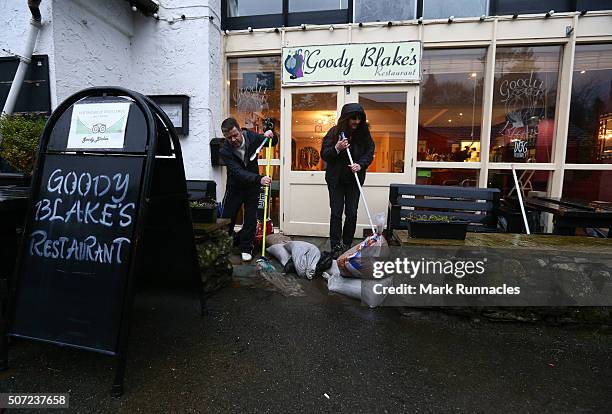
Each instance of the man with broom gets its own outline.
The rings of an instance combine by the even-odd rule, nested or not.
[[[268,139],[276,146],[278,139],[270,129],[262,135],[248,130],[241,130],[237,120],[231,117],[224,120],[221,125],[221,129],[225,138],[225,142],[219,153],[224,161],[227,168],[227,179],[226,190],[222,205],[221,218],[231,218],[229,233],[233,236],[236,217],[241,206],[244,205],[244,218],[242,230],[238,234],[242,261],[248,261],[252,260],[252,251],[256,228],[258,200],[261,186],[269,186],[272,181],[271,177],[259,174],[258,159],[257,155],[263,146],[268,146]]]

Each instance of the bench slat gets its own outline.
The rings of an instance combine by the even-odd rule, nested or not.
[[[429,185],[396,184],[390,184],[390,201],[396,201],[392,198],[397,198],[402,195],[411,195],[432,196],[454,198],[460,198],[476,200],[493,200],[500,197],[500,189],[490,189],[467,187],[439,186]]]
[[[484,202],[480,202],[457,200],[433,198],[412,198],[400,197],[397,201],[397,205],[415,207],[444,209],[457,210],[492,211],[494,207],[493,202],[489,201]]]

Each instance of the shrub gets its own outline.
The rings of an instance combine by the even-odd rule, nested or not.
[[[37,117],[17,115],[4,115],[0,117],[0,136],[2,140],[0,146],[0,156],[16,169],[25,174],[31,174],[38,149],[39,142],[46,120],[44,117]]]

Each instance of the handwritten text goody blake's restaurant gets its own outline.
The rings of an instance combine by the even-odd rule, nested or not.
[[[29,255],[67,261],[90,262],[113,264],[121,264],[127,253],[131,240],[121,235],[129,235],[129,229],[134,221],[135,203],[130,201],[128,192],[130,179],[129,174],[118,172],[114,174],[92,174],[88,172],[77,172],[70,170],[54,169],[45,183],[45,198],[40,199],[34,206],[34,222],[38,224],[39,229],[30,233],[29,248]],[[41,227],[45,222],[49,223],[48,229],[54,230],[53,223],[63,224],[58,227],[64,230],[73,229],[77,226],[86,227],[87,235],[79,238],[64,234],[50,238],[47,229]],[[117,236],[107,241],[102,241],[94,234],[109,233],[109,231]]]
[[[353,44],[283,48],[283,84],[318,83],[373,82],[420,82],[421,43],[416,41],[410,42],[365,44]]]

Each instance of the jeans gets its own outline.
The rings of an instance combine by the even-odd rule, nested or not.
[[[330,201],[331,216],[330,217],[330,240],[332,248],[341,242],[346,246],[350,246],[353,240],[356,228],[358,206],[360,194],[356,182],[341,182],[338,184],[328,184],[328,189]],[[344,227],[342,227],[342,217],[344,211],[345,217]]]
[[[244,218],[242,230],[238,232],[240,248],[241,252],[251,254],[252,252],[256,228],[258,199],[259,199],[259,186],[256,190],[242,191],[229,190],[226,194],[223,203],[222,218],[230,218],[231,220],[229,227],[229,234],[233,236],[236,217],[243,203],[244,205]]]

